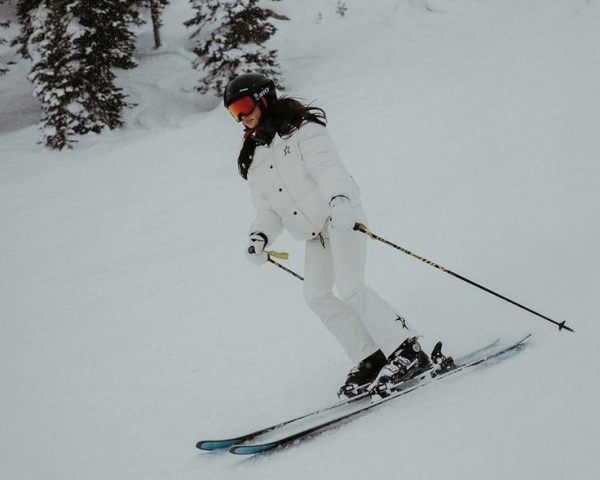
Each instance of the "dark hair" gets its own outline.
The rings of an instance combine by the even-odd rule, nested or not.
[[[314,107],[304,104],[298,100],[290,97],[281,97],[274,102],[268,109],[263,109],[261,119],[261,123],[257,130],[246,136],[238,158],[238,167],[240,175],[247,180],[248,172],[252,162],[256,145],[263,144],[269,145],[276,134],[282,137],[289,136],[305,122],[313,122],[325,126],[327,121],[325,112],[320,108]]]

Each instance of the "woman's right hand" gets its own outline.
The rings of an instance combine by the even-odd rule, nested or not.
[[[267,236],[260,232],[255,232],[249,235],[249,242],[245,252],[246,256],[249,261],[255,265],[262,265],[268,261],[268,254],[264,251],[267,241]]]

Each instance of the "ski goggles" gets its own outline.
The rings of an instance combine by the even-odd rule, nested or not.
[[[237,122],[241,122],[241,115],[245,116],[250,115],[255,108],[256,108],[257,104],[251,97],[247,96],[238,99],[233,102],[227,107],[229,112],[234,118]]]

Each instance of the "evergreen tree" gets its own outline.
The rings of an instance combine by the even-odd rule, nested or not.
[[[29,43],[34,31],[33,17],[35,10],[41,6],[44,0],[18,0],[16,11],[20,27],[20,35],[14,40],[13,44],[18,46],[17,54],[18,52],[23,58],[30,59],[28,48]]]
[[[213,92],[221,96],[227,83],[239,74],[253,72],[260,72],[272,78],[281,89],[282,87],[280,67],[277,58],[277,50],[268,50],[263,44],[276,32],[275,26],[267,20],[273,15],[271,11],[257,6],[259,0],[190,0],[196,13],[194,17],[185,23],[186,27],[196,27],[190,38],[199,38],[198,43],[194,51],[198,57],[194,62],[194,68],[201,69],[206,72],[196,88],[201,93]]]
[[[28,53],[34,63],[29,77],[34,85],[34,92],[42,104],[42,117],[40,127],[43,131],[41,142],[50,147],[60,149],[72,143],[71,137],[77,133],[84,133],[83,124],[89,129],[101,129],[100,125],[94,127],[89,120],[85,121],[82,117],[87,113],[82,110],[82,92],[79,84],[73,81],[77,67],[71,54],[71,40],[67,34],[68,22],[64,21],[63,12],[48,5],[42,5],[31,14],[31,48]]]
[[[2,61],[2,59],[0,56],[0,76],[4,75],[8,70],[8,65]],[[10,26],[10,21],[6,20],[2,20],[0,17],[0,30],[7,28]],[[0,33],[0,45],[3,45],[7,43],[7,41]],[[6,2],[4,0],[0,0],[0,5],[1,5]]]
[[[85,31],[84,35],[75,40],[75,44],[80,54],[91,55],[94,61],[90,62],[99,68],[103,67],[127,69],[134,68],[136,64],[133,57],[136,42],[135,35],[131,30],[131,26],[140,24],[139,14],[131,0],[75,0],[61,1],[66,4],[66,10],[72,15],[75,24],[79,23]]]
[[[99,133],[106,128],[113,129],[123,125],[122,113],[128,105],[121,89],[115,86],[113,68],[129,69],[136,66],[132,56],[135,45],[135,38],[129,27],[138,21],[137,13],[128,0],[95,0],[91,3],[85,0],[23,0],[18,11],[19,19],[23,24],[22,33],[18,40],[21,45],[20,52],[32,60],[32,69],[30,77],[34,85],[34,92],[41,102],[43,114],[41,124],[43,132],[41,141],[47,146],[59,149],[72,146],[74,136],[92,132]]]
[[[0,28],[6,28],[10,25],[10,21],[1,19],[0,17]],[[5,43],[7,42],[1,37],[0,38],[0,42]],[[0,5],[6,3],[5,0],[0,0]]]
[[[8,70],[8,66],[0,60],[0,76],[5,74]],[[10,24],[8,21],[0,21],[0,28],[8,28]],[[1,36],[0,37],[0,45],[7,43],[5,39]],[[1,3],[3,2],[0,0],[0,4]]]

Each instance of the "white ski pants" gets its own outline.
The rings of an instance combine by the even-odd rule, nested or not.
[[[328,232],[329,238],[317,238],[306,241],[304,297],[308,305],[320,318],[326,327],[335,337],[355,365],[379,349],[388,357],[406,339],[417,334],[396,311],[364,282],[368,237],[362,233],[354,231],[342,231],[329,227]],[[338,296],[334,295],[333,288],[336,284]]]

